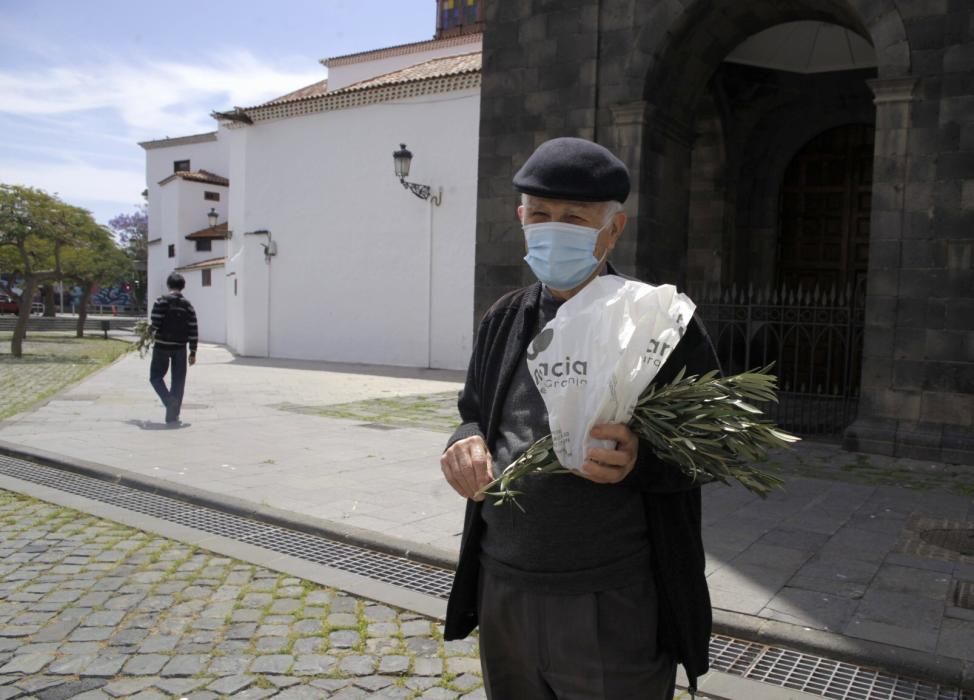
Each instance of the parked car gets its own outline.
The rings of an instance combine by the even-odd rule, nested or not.
[[[18,302],[8,295],[0,295],[0,314],[12,314],[17,315],[19,312],[19,306]]]

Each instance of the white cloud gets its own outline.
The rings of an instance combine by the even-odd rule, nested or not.
[[[325,71],[313,66],[301,71],[285,70],[262,63],[247,50],[222,51],[213,58],[204,58],[193,64],[148,60],[102,54],[86,64],[55,65],[28,70],[0,69],[0,111],[25,116],[55,116],[95,110],[110,110],[119,116],[133,139],[142,139],[181,135],[215,129],[215,123],[209,116],[210,110],[252,105],[322,79]]]
[[[18,160],[5,160],[0,163],[0,182],[27,185],[58,194],[66,201],[73,204],[87,200],[140,202],[140,192],[145,188],[145,169],[139,166],[123,169],[99,166],[80,160],[67,160],[51,162]]]
[[[216,130],[217,124],[209,115],[212,110],[254,105],[322,79],[326,72],[311,61],[306,69],[295,70],[263,64],[248,50],[220,51],[191,64],[119,55],[96,49],[81,52],[81,63],[74,52],[67,57],[52,46],[43,52],[34,44],[35,60],[30,68],[0,67],[0,115],[7,115],[3,122],[6,143],[0,146],[0,182],[23,184],[58,193],[66,202],[82,205],[102,202],[105,216],[119,203],[138,203],[145,185],[144,156],[137,141]]]

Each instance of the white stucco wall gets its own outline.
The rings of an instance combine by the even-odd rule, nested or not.
[[[233,352],[240,352],[240,348],[244,347],[243,334],[245,330],[243,295],[246,290],[243,284],[241,259],[244,210],[246,187],[245,168],[246,162],[245,129],[230,129],[221,125],[217,136],[226,146],[228,157],[228,177],[233,187],[233,197],[228,204],[228,223],[232,236],[226,243],[226,262],[223,270],[225,283],[225,306],[226,344]]]
[[[160,193],[159,182],[173,174],[173,166],[176,161],[189,160],[193,170],[206,170],[226,177],[228,155],[226,144],[217,139],[211,141],[169,146],[154,146],[146,149],[146,185],[148,190],[149,222],[149,240],[160,236],[159,222],[153,220],[151,213],[158,210],[158,204],[156,200]]]
[[[337,90],[348,85],[437,58],[476,52],[482,50],[482,34],[472,34],[463,38],[455,45],[450,45],[450,41],[433,44],[426,50],[387,56],[379,59],[358,61],[340,65],[326,63],[328,70],[328,91]]]
[[[226,142],[215,139],[198,142],[169,145],[153,145],[146,148],[146,182],[148,193],[148,240],[163,239],[150,245],[147,269],[147,298],[151,301],[166,291],[165,279],[175,267],[211,257],[217,257],[219,253],[196,255],[194,244],[184,239],[185,235],[208,225],[206,214],[213,205],[221,214],[221,222],[225,220],[229,197],[228,188],[189,182],[176,179],[160,187],[159,182],[172,175],[175,161],[190,160],[191,169],[209,171],[226,177],[228,166],[228,148]],[[203,201],[203,193],[206,189],[221,193],[221,202]],[[175,258],[168,258],[168,247],[175,243],[177,252]]]
[[[468,362],[472,336],[479,90],[474,89],[266,122],[233,131],[229,169],[234,192],[229,221],[234,232],[226,271],[239,277],[238,296],[228,298],[228,343],[240,354],[421,367],[464,368]],[[443,206],[435,207],[404,190],[393,174],[392,153],[404,141],[415,155],[409,180],[443,187]],[[278,255],[266,262],[261,247],[267,237],[244,234],[259,229],[268,229],[278,247]]]
[[[199,337],[202,342],[223,344],[226,340],[225,305],[225,278],[223,266],[211,267],[211,287],[202,287],[202,270],[187,270],[181,272],[186,280],[184,295],[193,305],[196,312],[199,328]]]
[[[150,208],[150,221],[156,221],[156,229],[160,242],[150,247],[149,278],[149,295],[157,295],[166,292],[165,279],[174,268],[224,256],[227,244],[221,240],[212,240],[211,251],[197,251],[195,241],[186,239],[186,235],[210,226],[207,215],[211,208],[216,209],[220,222],[227,221],[229,191],[227,187],[185,180],[177,178],[158,188],[157,204],[155,209]],[[220,202],[205,200],[203,194],[208,191],[220,192]],[[169,245],[175,245],[175,258],[168,258]]]

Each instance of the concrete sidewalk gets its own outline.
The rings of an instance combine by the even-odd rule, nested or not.
[[[89,464],[95,470],[159,484],[198,497],[305,523],[447,564],[456,559],[464,505],[441,478],[438,462],[449,422],[442,416],[462,382],[462,373],[236,358],[221,347],[201,346],[198,365],[190,369],[181,429],[165,429],[162,409],[147,382],[149,360],[130,355],[34,410],[0,423],[0,449]],[[974,469],[848,453],[831,446],[808,442],[771,460],[786,479],[786,489],[763,501],[739,487],[706,486],[704,516],[710,581],[717,631],[868,664],[953,685],[974,686],[974,556],[945,548],[953,530],[974,529]]]

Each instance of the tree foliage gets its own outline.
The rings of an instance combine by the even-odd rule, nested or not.
[[[73,282],[81,288],[82,292],[78,313],[77,337],[82,337],[87,313],[87,307],[96,286],[111,285],[128,278],[132,270],[132,265],[127,253],[118,246],[111,231],[91,221],[78,231],[78,239],[75,245],[62,253],[62,271],[64,280]]]
[[[145,306],[145,292],[147,285],[146,275],[148,255],[148,222],[147,209],[146,205],[139,205],[133,214],[120,214],[110,220],[108,224],[110,228],[114,233],[130,261],[130,266],[135,284],[135,298],[137,305],[141,307]]]
[[[20,311],[11,342],[11,355],[20,358],[34,294],[40,284],[62,278],[62,253],[82,239],[84,229],[96,225],[89,211],[65,203],[55,196],[34,188],[0,183],[0,265],[8,277],[5,291],[18,299]],[[15,279],[21,284],[19,291],[13,286]]]

